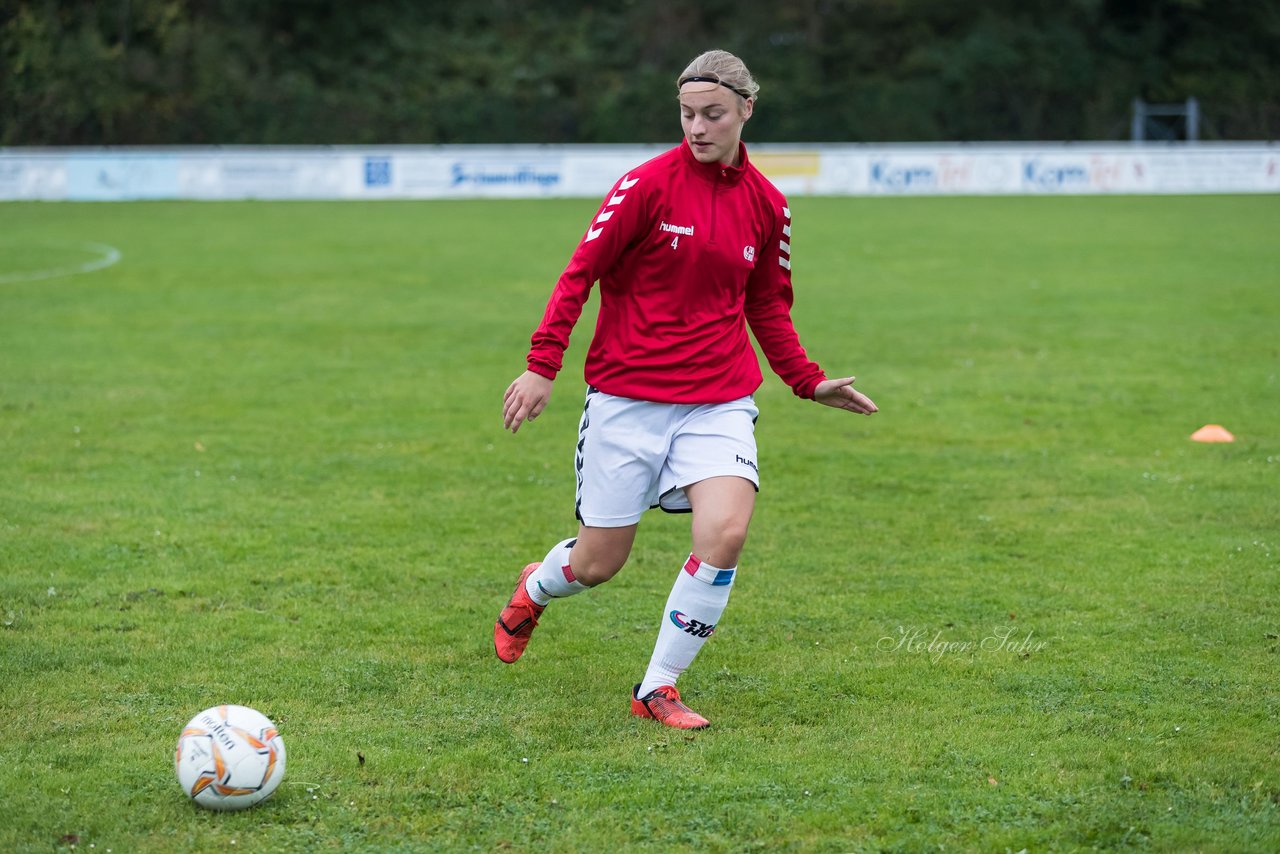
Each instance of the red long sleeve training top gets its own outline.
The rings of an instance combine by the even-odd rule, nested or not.
[[[749,325],[773,370],[802,398],[812,398],[817,385],[826,378],[821,368],[807,357],[791,321],[790,213],[783,195],[749,162],[744,144],[739,167],[700,163],[685,142],[638,167],[619,180],[604,201],[554,289],[528,355],[529,370],[554,380],[593,282],[600,281],[601,301],[596,330],[585,361],[585,381],[607,394],[661,403],[698,404],[730,401],[753,393],[763,380],[747,329]]]

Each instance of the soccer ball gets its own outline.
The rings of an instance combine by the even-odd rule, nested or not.
[[[237,705],[220,705],[204,710],[190,720],[180,734],[175,753],[175,772],[183,790],[197,805],[216,810],[238,810],[252,806],[268,798],[280,784],[285,768],[285,749],[283,741],[272,721],[254,709]]]

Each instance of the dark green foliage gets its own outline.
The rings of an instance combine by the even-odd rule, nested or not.
[[[1275,0],[1005,0],[981,3],[946,0],[802,0],[790,3],[608,3],[482,0],[467,3],[207,0],[0,1],[0,145],[129,144],[285,144],[659,142],[678,134],[672,102],[674,78],[694,54],[714,46],[742,54],[762,83],[764,104],[749,134],[757,141],[808,141],[1116,139],[1126,137],[1132,98],[1171,102],[1197,96],[1205,113],[1204,138],[1270,139],[1280,130],[1280,4]]]
[[[960,3],[936,0],[802,0],[789,4],[518,3],[514,0],[478,0],[463,4],[313,1],[116,0],[112,3],[32,1],[0,5],[0,145],[144,145],[158,143],[658,142],[676,136],[672,80],[695,53],[716,45],[741,53],[759,78],[767,106],[752,123],[750,137],[760,141],[1011,140],[1112,140],[1126,137],[1131,100],[1202,100],[1205,138],[1272,138],[1280,124],[1280,7],[1275,0],[1181,0]]]

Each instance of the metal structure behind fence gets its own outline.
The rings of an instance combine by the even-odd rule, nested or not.
[[[1131,128],[1132,142],[1161,141],[1176,141],[1197,142],[1200,136],[1199,129],[1201,115],[1198,100],[1194,97],[1188,97],[1184,103],[1150,104],[1139,98],[1134,98]]]

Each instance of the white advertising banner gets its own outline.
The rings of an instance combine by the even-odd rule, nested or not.
[[[65,158],[53,156],[46,157],[38,156],[7,155],[0,148],[0,200],[59,200],[67,198],[67,172]]]
[[[632,167],[664,151],[669,146],[601,146],[452,146],[173,148],[135,149],[0,149],[0,200],[285,199],[381,199],[600,197]],[[786,195],[923,195],[1239,193],[1280,193],[1280,146],[1272,143],[1203,143],[1171,145],[1015,145],[1011,144],[897,145],[751,145],[752,160]]]

